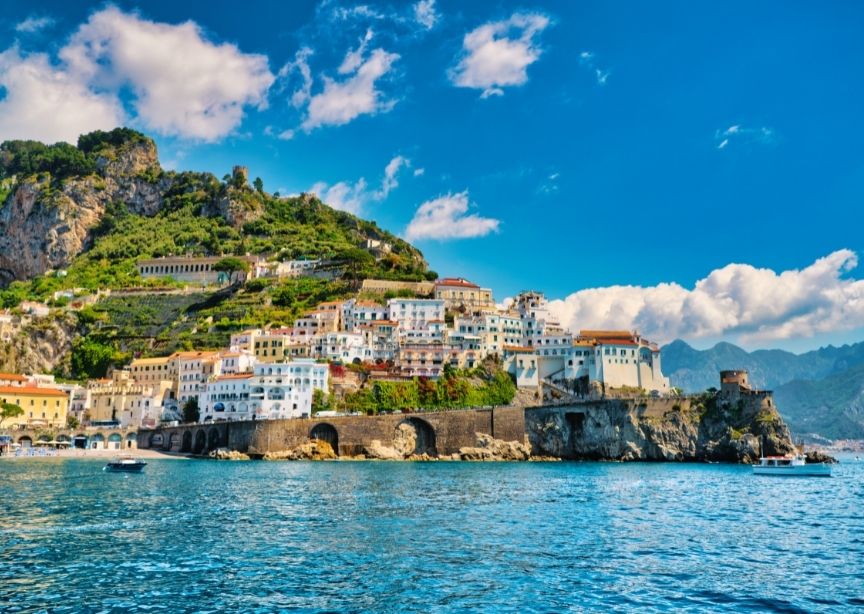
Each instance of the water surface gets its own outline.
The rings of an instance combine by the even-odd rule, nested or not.
[[[280,463],[153,460],[142,475],[105,474],[98,460],[46,459],[0,461],[0,612],[144,611],[148,612],[397,611],[692,611],[847,611],[864,607],[864,464],[842,463],[830,479],[752,477],[749,467],[714,465],[565,463]]]

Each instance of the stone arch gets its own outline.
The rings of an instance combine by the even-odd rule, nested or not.
[[[310,439],[324,441],[328,443],[336,454],[339,455],[339,438],[337,429],[331,423],[317,423],[311,430],[309,435]]]
[[[396,448],[401,450],[404,454],[409,455],[413,454],[418,455],[426,454],[430,456],[437,456],[436,439],[436,435],[434,427],[428,421],[415,417],[411,417],[403,420],[396,426]]]
[[[174,450],[175,448],[179,449],[181,445],[181,434],[176,431],[171,433],[169,441],[169,449]]]
[[[105,436],[101,433],[96,433],[89,437],[88,445],[92,449],[100,449],[104,448],[105,440]]]
[[[152,448],[161,447],[163,440],[163,434],[160,432],[155,432],[150,434],[148,442],[148,447],[152,449]]]
[[[207,440],[205,431],[202,429],[197,431],[195,436],[193,450],[193,454],[201,454],[205,453],[207,445]]]
[[[181,452],[188,453],[192,451],[192,445],[193,439],[191,431],[188,430],[183,433],[182,442],[180,450]]]
[[[126,448],[128,449],[137,448],[137,433],[131,432],[126,435]]]
[[[123,440],[122,435],[118,433],[111,433],[108,437],[108,445],[109,449],[116,449],[118,450],[122,448],[122,444]]]
[[[219,446],[221,437],[218,428],[210,428],[208,435],[208,440],[207,447],[208,451],[217,449]]]
[[[23,447],[32,447],[33,441],[31,437],[27,435],[23,435],[18,438],[17,442]]]

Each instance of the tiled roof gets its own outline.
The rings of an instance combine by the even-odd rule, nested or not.
[[[472,288],[479,289],[479,286],[463,278],[444,278],[439,280],[435,282],[436,287],[438,286],[459,287]]]
[[[13,381],[24,382],[29,381],[27,377],[19,374],[5,373],[0,373],[0,381]]]
[[[0,394],[21,395],[31,395],[64,397],[68,397],[67,393],[61,390],[50,388],[44,388],[33,386],[0,386]]]

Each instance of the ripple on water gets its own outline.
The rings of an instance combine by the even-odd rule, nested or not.
[[[6,507],[0,521],[0,611],[140,611],[144,612],[225,611],[566,611],[844,611],[864,605],[864,521],[860,514],[862,465],[843,466],[832,480],[771,480],[752,476],[746,466],[567,463],[534,464],[232,463],[153,461],[140,477],[102,474],[100,462],[70,460],[0,463],[0,498]]]

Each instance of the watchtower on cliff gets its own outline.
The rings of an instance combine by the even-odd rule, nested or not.
[[[248,182],[248,168],[244,166],[235,165],[232,170],[232,182],[236,185],[246,185]]]
[[[720,372],[721,388],[721,395],[725,397],[738,397],[742,391],[750,391],[752,388],[749,382],[749,377],[748,370],[725,370]]]

